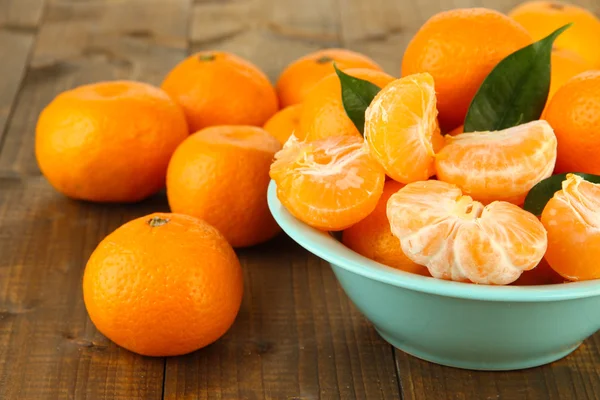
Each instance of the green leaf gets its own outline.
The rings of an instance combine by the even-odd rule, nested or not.
[[[530,190],[525,200],[523,208],[537,216],[541,215],[546,204],[554,195],[558,191],[562,188],[562,183],[566,178],[567,173],[554,175],[541,181]],[[594,183],[600,183],[600,176],[582,173],[572,173],[579,176],[580,176],[587,181]]]
[[[464,132],[493,131],[505,129],[539,119],[546,104],[550,83],[550,70],[552,46],[555,39],[573,24],[568,24],[553,32],[545,38],[521,49],[504,58],[490,73],[483,82],[471,103],[464,124]]]
[[[368,81],[351,76],[338,69],[334,63],[334,67],[340,81],[341,87],[341,95],[344,108],[347,115],[362,135],[364,133],[365,117],[365,112],[375,96],[381,89],[376,85]]]

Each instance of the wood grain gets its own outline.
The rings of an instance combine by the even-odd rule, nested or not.
[[[0,60],[3,60],[0,64],[0,92],[0,149],[3,139],[6,125],[13,110],[13,106],[27,68],[27,63],[35,38],[38,25],[40,21],[45,0],[0,0]]]
[[[185,56],[187,47],[187,22],[190,3],[186,0],[160,1],[161,0],[80,2],[50,1],[41,24],[28,71],[16,102],[0,153],[0,305],[0,399],[162,399],[164,359],[141,357],[119,348],[97,332],[87,317],[81,294],[81,279],[86,260],[102,238],[127,220],[155,211],[168,209],[163,195],[134,206],[103,206],[70,201],[56,193],[39,175],[33,152],[34,129],[39,112],[59,92],[81,84],[108,79],[138,79],[157,84],[173,65]]]
[[[239,252],[245,273],[245,295],[241,311],[233,327],[226,336],[208,348],[185,357],[167,359],[165,384],[165,399],[319,399],[363,399],[372,398],[393,399],[399,397],[391,349],[353,307],[337,284],[331,270],[327,264],[308,254],[284,236],[273,242]]]
[[[168,359],[140,357],[118,347],[99,334],[87,316],[81,295],[81,279],[85,262],[99,241],[123,222],[154,211],[168,210],[164,194],[132,206],[106,206],[71,201],[54,192],[40,175],[32,149],[36,119],[43,107],[62,91],[81,84],[108,79],[138,79],[159,85],[165,73],[187,54],[198,50],[217,49],[232,51],[254,62],[274,80],[286,64],[307,53],[326,46],[345,46],[373,57],[391,74],[398,76],[404,47],[421,24],[437,11],[458,7],[487,6],[508,12],[519,0],[452,0],[399,2],[395,0],[93,0],[0,0],[0,145],[0,400],[88,399],[340,399],[529,399],[600,399],[600,334],[595,335],[570,357],[548,366],[525,371],[492,373],[465,371],[430,364],[409,356],[385,343],[345,296],[327,265],[282,236],[267,244],[238,252],[245,272],[245,295],[240,314],[231,330],[215,344],[187,356]],[[575,2],[597,12],[600,8],[596,0],[579,0]]]
[[[27,179],[0,178],[0,298],[0,399],[55,399],[78,398],[105,399],[160,399],[162,392],[163,360],[140,357],[119,348],[97,332],[87,317],[81,293],[82,274],[87,259],[99,241],[107,234],[126,221],[166,207],[164,198],[158,197],[140,205],[109,207],[71,201],[54,192],[43,178],[32,177]]]
[[[600,399],[600,345],[600,335],[596,334],[571,355],[550,365],[522,371],[496,372],[479,372],[462,370],[444,367],[420,360],[406,354],[399,350],[395,351],[397,365],[402,383],[402,394],[405,399],[440,399],[507,399],[516,400],[525,399],[529,400]]]
[[[286,239],[280,238],[277,242],[238,252],[245,270],[246,291],[241,311],[231,331],[222,339],[208,348],[188,356],[166,360],[165,399],[274,399],[395,398],[399,396],[391,348],[377,336],[369,325],[350,304],[337,284],[329,267]],[[339,36],[336,1],[313,0],[309,1],[279,0],[261,1],[241,0],[227,3],[200,2],[195,5],[190,31],[192,51],[217,48],[234,52],[253,61],[274,80],[288,62],[321,47],[337,45]]]
[[[26,176],[39,175],[33,152],[35,123],[40,112],[58,93],[76,86],[102,80],[121,79],[132,79],[145,81],[154,84],[160,84],[165,74],[187,54],[187,28],[190,4],[189,0],[129,0],[121,1],[66,2],[62,1],[49,1],[32,56],[27,77],[16,103],[11,124],[5,134],[4,146],[0,155],[0,172]]]

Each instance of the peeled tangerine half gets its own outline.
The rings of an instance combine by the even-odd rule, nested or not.
[[[562,189],[554,194],[544,208],[541,219],[548,232],[548,249],[546,255],[546,259],[552,268],[566,279],[574,281],[600,279],[600,185],[589,182],[577,175],[568,174],[566,180],[562,182]]]
[[[509,202],[496,201],[486,206],[468,196],[464,196],[457,186],[441,181],[430,180],[407,185],[389,198],[387,206],[387,214],[393,234],[399,238],[403,250],[407,257],[418,264],[426,266],[433,277],[449,280],[471,282],[480,284],[505,285],[514,282],[525,271],[533,269],[543,257],[547,246],[547,235],[543,225],[534,215]]]
[[[335,231],[344,229],[363,219],[374,210],[383,191],[385,174],[381,166],[370,156],[362,138],[357,136],[335,136],[308,142],[301,142],[292,137],[276,155],[270,170],[270,176],[276,182],[278,198],[290,213],[300,220],[318,229]]]
[[[539,120],[520,125],[500,131],[465,133],[445,137],[446,145],[436,154],[435,165],[438,180],[458,185],[464,194],[486,204],[496,200],[507,201],[518,205],[522,205],[529,190],[539,182],[552,174],[557,156],[557,140],[552,128],[545,120]]]
[[[420,73],[401,78],[390,83],[376,95],[365,113],[365,126],[364,135],[372,154],[381,164],[389,176],[400,183],[409,183],[427,179],[435,174],[434,161],[434,154],[443,144],[443,139],[440,133],[437,117],[436,99],[433,78],[429,73]]]

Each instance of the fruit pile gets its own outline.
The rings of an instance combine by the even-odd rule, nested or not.
[[[343,231],[343,242],[354,251],[389,266],[424,276],[482,284],[541,284],[600,278],[596,260],[600,235],[600,171],[600,52],[600,21],[586,10],[563,3],[529,2],[514,9],[509,16],[487,9],[459,9],[436,14],[419,30],[405,51],[399,79],[387,74],[371,58],[345,49],[323,49],[292,62],[281,74],[275,87],[254,64],[223,51],[204,51],[186,58],[167,75],[160,88],[142,82],[118,81],[89,84],[60,94],[41,113],[36,130],[35,153],[42,173],[56,190],[73,199],[97,202],[138,202],[165,189],[172,213],[156,213],[126,223],[104,239],[90,257],[83,279],[84,300],[90,317],[100,331],[121,346],[144,355],[165,356],[188,353],[216,341],[232,326],[242,301],[243,272],[233,249],[266,242],[281,231],[267,209],[266,193],[270,178],[276,182],[279,200],[295,217],[320,230]]]

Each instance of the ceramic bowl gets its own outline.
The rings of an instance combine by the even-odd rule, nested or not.
[[[291,238],[307,250],[329,263],[346,294],[386,341],[402,351],[427,361],[448,366],[477,370],[513,370],[543,365],[564,357],[574,351],[582,342],[600,329],[600,281],[592,281],[541,286],[488,286],[446,281],[399,271],[366,258],[350,250],[328,233],[317,230],[294,218],[277,200],[275,183],[271,182],[268,193],[269,207],[276,221]]]

